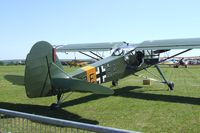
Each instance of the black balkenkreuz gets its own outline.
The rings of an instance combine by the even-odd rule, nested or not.
[[[105,83],[106,73],[106,68],[105,70],[104,66],[99,66],[98,68],[97,66],[96,75],[96,82],[99,84],[103,83],[104,81]]]

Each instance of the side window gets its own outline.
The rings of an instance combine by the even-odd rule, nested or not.
[[[115,56],[119,56],[124,55],[124,50],[120,48],[117,48],[113,53],[112,55]]]
[[[127,64],[132,64],[134,62],[135,58],[135,51],[133,51],[128,54],[124,56],[124,59]]]

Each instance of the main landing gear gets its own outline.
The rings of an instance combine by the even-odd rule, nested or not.
[[[112,82],[112,86],[117,86],[118,84],[118,80],[113,80]]]
[[[156,68],[163,79],[164,81],[162,83],[166,84],[169,88],[170,91],[174,90],[174,83],[172,82],[168,82],[164,76],[159,66],[157,65],[155,65]]]

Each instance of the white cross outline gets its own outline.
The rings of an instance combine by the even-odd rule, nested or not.
[[[98,66],[97,68],[96,75],[100,73],[99,68]]]
[[[101,68],[102,72],[105,72],[106,71],[104,67],[102,65]]]
[[[103,81],[104,83],[105,81],[106,75],[105,75],[102,77]]]
[[[101,84],[101,79],[101,77],[100,77],[96,79],[96,82],[100,84]],[[96,75],[100,74],[99,66],[98,68],[97,66]],[[101,67],[101,71],[104,72],[107,70],[102,66],[104,65],[100,66]],[[102,82],[106,82],[105,81],[105,78],[108,76],[104,75],[103,74],[102,79],[103,81]]]

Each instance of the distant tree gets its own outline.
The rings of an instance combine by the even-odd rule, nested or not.
[[[8,66],[11,65],[15,65],[17,64],[13,61],[12,61],[7,64]]]
[[[2,61],[0,61],[0,66],[3,66],[4,64],[4,62]]]

